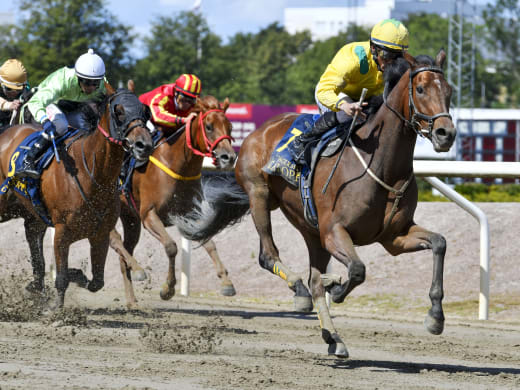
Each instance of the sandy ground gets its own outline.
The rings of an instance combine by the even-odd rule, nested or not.
[[[21,220],[1,224],[0,251],[0,334],[0,389],[258,389],[315,389],[319,387],[330,389],[520,389],[520,269],[517,258],[519,204],[477,204],[488,216],[491,236],[490,321],[478,321],[479,273],[479,224],[452,203],[420,203],[416,215],[417,223],[445,235],[448,245],[445,266],[445,332],[440,336],[431,336],[421,324],[429,305],[428,292],[431,281],[432,256],[430,251],[391,257],[378,244],[357,249],[367,268],[367,281],[352,292],[343,305],[332,305],[333,320],[350,353],[350,359],[340,360],[327,355],[315,313],[303,314],[292,313],[292,293],[284,283],[258,266],[258,240],[249,216],[242,224],[220,234],[215,241],[237,291],[236,297],[219,297],[220,284],[210,260],[203,248],[192,250],[190,298],[176,296],[170,301],[160,301],[158,290],[165,277],[166,259],[161,246],[145,232],[135,254],[150,276],[146,282],[134,283],[141,310],[126,311],[117,257],[111,252],[107,262],[105,288],[95,295],[71,285],[67,293],[65,311],[42,316],[23,290],[30,268]],[[307,263],[303,240],[277,211],[273,216],[273,231],[283,261],[307,278]],[[85,241],[73,245],[70,255],[70,266],[88,268],[88,247]],[[344,274],[343,267],[335,262],[332,271]],[[46,258],[50,258],[51,246],[46,238]]]

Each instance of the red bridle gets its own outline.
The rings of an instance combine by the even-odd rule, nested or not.
[[[207,137],[203,120],[210,112],[225,112],[220,109],[212,109],[203,113],[199,113],[199,128],[202,133],[204,139],[206,152],[199,151],[193,147],[191,137],[191,121],[186,122],[186,143],[189,149],[195,154],[200,156],[209,157],[213,159],[213,164],[217,165],[216,164],[216,158],[213,154],[213,151],[215,148],[222,140],[227,139],[233,141],[232,137],[228,135],[224,135],[219,137],[212,143]]]

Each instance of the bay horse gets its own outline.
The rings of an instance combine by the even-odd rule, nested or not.
[[[164,301],[174,297],[176,281],[175,272],[175,261],[178,250],[177,245],[165,228],[174,225],[176,219],[191,211],[195,201],[200,201],[201,185],[201,174],[204,157],[211,157],[218,169],[232,168],[237,156],[231,144],[231,123],[224,114],[230,104],[227,98],[222,104],[214,96],[205,96],[198,99],[192,111],[198,115],[187,124],[185,130],[160,139],[146,166],[134,170],[132,178],[132,191],[129,203],[125,195],[121,195],[122,206],[121,213],[124,241],[122,245],[131,255],[140,239],[141,221],[145,229],[163,245],[169,261],[168,272],[166,282],[161,289],[160,296]],[[235,295],[235,290],[227,275],[227,271],[220,261],[213,241],[209,240],[202,243],[212,258],[217,269],[218,275],[222,280],[221,292],[225,295]],[[120,263],[123,276],[127,306],[134,307],[137,302],[133,289],[131,275],[129,271],[133,269],[125,255],[118,251],[120,255]],[[114,249],[121,247],[119,232],[114,231],[111,236],[111,244]]]
[[[318,160],[312,192],[318,217],[318,228],[306,223],[299,190],[279,177],[266,174],[262,169],[269,160],[271,154],[298,115],[287,113],[272,118],[248,136],[242,145],[235,169],[237,186],[217,184],[204,189],[204,195],[217,209],[210,216],[199,210],[193,217],[200,220],[199,227],[212,226],[210,235],[230,221],[234,221],[247,211],[248,205],[231,207],[226,201],[231,191],[234,198],[240,188],[249,201],[250,210],[261,241],[260,265],[288,282],[290,287],[300,278],[280,261],[278,250],[273,240],[270,212],[279,207],[287,218],[301,233],[308,249],[310,270],[309,281],[313,302],[317,312],[324,341],[328,344],[328,352],[339,357],[348,357],[348,350],[334,327],[325,298],[325,291],[330,292],[333,301],[340,304],[350,292],[365,280],[365,266],[356,253],[355,247],[378,242],[392,255],[428,249],[433,251],[433,277],[429,295],[432,303],[425,320],[426,329],[433,334],[439,335],[444,329],[443,298],[443,269],[446,246],[445,238],[416,224],[413,218],[417,203],[418,190],[413,172],[413,156],[417,135],[423,135],[429,139],[437,152],[447,151],[453,144],[457,132],[448,111],[452,89],[444,78],[442,69],[446,56],[442,49],[434,59],[423,55],[420,62],[407,53],[397,62],[404,65],[393,80],[391,69],[385,70],[384,76],[386,85],[383,104],[355,133],[344,151],[326,192],[322,191],[335,162],[333,157]],[[348,279],[342,283],[340,279],[325,272],[331,255],[348,268]],[[203,237],[205,232],[193,228],[193,233]],[[221,202],[227,210],[218,210]],[[228,219],[221,217],[228,214]]]
[[[74,282],[92,292],[98,291],[104,284],[104,269],[109,243],[109,236],[116,223],[120,208],[117,180],[126,150],[131,150],[138,161],[147,159],[153,148],[152,139],[145,125],[142,108],[136,96],[127,90],[116,91],[106,82],[107,98],[102,104],[91,106],[90,110],[95,114],[94,122],[90,133],[71,139],[66,152],[62,147],[58,149],[61,162],[53,160],[41,176],[40,188],[41,200],[46,207],[52,224],[55,228],[54,249],[56,272],[55,286],[57,290],[56,301],[51,304],[51,308],[63,308],[65,295],[69,282]],[[0,196],[0,214],[4,220],[23,216],[26,236],[30,247],[34,278],[27,288],[33,291],[42,291],[44,287],[45,262],[43,256],[43,239],[47,225],[38,215],[29,200],[14,191],[9,191],[6,195]],[[22,124],[10,127],[0,135],[0,180],[4,180],[9,173],[12,154],[23,139],[35,131],[41,131],[41,125]],[[92,280],[88,280],[81,270],[68,268],[68,254],[71,243],[86,238],[90,241],[90,248]]]

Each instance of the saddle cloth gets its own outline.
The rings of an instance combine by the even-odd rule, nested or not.
[[[45,206],[41,200],[40,185],[40,180],[27,177],[21,178],[16,178],[16,172],[21,168],[25,155],[39,137],[42,132],[34,132],[24,139],[12,154],[10,159],[8,175],[0,187],[0,195],[5,194],[11,188],[30,200],[33,206],[42,220],[49,226],[53,226]],[[36,170],[41,173],[48,167],[55,155],[54,147],[49,147],[35,163]],[[65,134],[55,140],[57,146],[62,144],[64,140],[77,134],[80,130],[70,128]]]

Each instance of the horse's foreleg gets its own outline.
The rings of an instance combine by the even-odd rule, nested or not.
[[[31,256],[31,263],[33,270],[33,275],[34,279],[25,287],[30,293],[41,293],[44,289],[45,263],[43,255],[43,240],[47,226],[42,222],[32,217],[27,217],[24,221],[26,239],[29,245]]]
[[[250,201],[251,213],[258,233],[260,238],[260,244],[259,263],[261,267],[278,276],[287,282],[289,288],[295,292],[294,301],[295,311],[310,312],[313,308],[311,295],[303,283],[301,276],[282,263],[279,257],[279,253],[272,236],[272,231],[271,218],[268,204],[269,188],[265,185],[253,185],[247,189]]]
[[[64,225],[55,225],[54,244],[56,275],[55,286],[57,290],[57,297],[53,309],[62,308],[64,304],[64,299],[66,290],[69,284],[68,261],[69,248],[71,244],[67,237]]]
[[[98,292],[104,285],[104,274],[105,266],[109,245],[110,235],[107,234],[100,233],[94,237],[89,237],[91,262],[92,280],[88,282],[86,288],[92,292]]]
[[[443,293],[443,276],[444,260],[446,249],[446,241],[444,237],[438,233],[434,233],[414,224],[406,231],[389,242],[380,242],[391,255],[396,255],[407,252],[413,252],[426,249],[432,249],[433,255],[433,274],[432,283],[429,294],[431,300],[432,306],[425,319],[425,326],[430,333],[438,335],[443,332],[445,318],[444,317],[442,305]]]
[[[309,283],[314,303],[320,323],[323,340],[329,345],[328,349],[328,353],[344,358],[348,357],[348,352],[346,347],[336,330],[333,324],[325,296],[325,289],[323,283],[322,276],[325,272],[330,259],[330,254],[325,250],[321,246],[319,239],[306,235],[305,240],[309,251],[310,267]]]
[[[231,281],[228,276],[228,272],[222,263],[218,254],[215,243],[211,239],[203,244],[204,249],[205,249],[212,260],[217,271],[217,275],[221,281],[221,294],[225,296],[232,296],[236,295],[235,289]]]
[[[364,282],[365,278],[365,266],[356,253],[354,247],[351,237],[344,227],[339,224],[335,224],[324,236],[324,240],[325,247],[329,253],[342,263],[348,268],[348,280],[341,285],[337,284],[330,288],[331,298],[335,303],[339,303],[343,302],[346,296],[357,286]]]
[[[170,300],[175,294],[176,277],[175,276],[175,260],[178,250],[175,241],[171,238],[159,217],[153,208],[151,209],[143,220],[143,224],[146,230],[150,232],[153,236],[161,242],[165,249],[169,262],[168,273],[166,283],[161,287],[160,296],[163,300]]]

